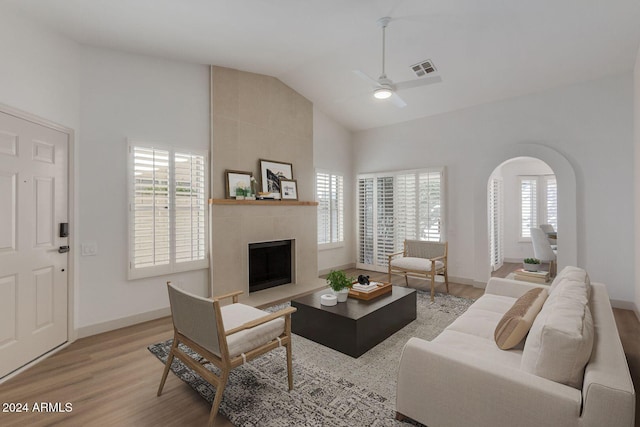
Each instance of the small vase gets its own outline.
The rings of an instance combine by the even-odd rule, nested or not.
[[[523,263],[523,269],[526,271],[536,272],[539,271],[540,267],[540,264],[533,264]]]
[[[347,288],[346,288],[339,291],[333,291],[333,292],[336,296],[338,300],[338,302],[346,302],[348,298],[349,293],[349,289]]]

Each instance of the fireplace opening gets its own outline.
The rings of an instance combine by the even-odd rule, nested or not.
[[[293,272],[292,249],[293,245],[291,240],[249,243],[249,292],[253,292],[285,284],[292,283]]]

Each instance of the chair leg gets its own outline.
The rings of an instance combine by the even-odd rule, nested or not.
[[[388,283],[391,283],[391,273],[392,275],[391,269],[391,265],[389,262],[388,269]]]
[[[216,391],[215,396],[213,401],[208,423],[208,427],[213,427],[215,422],[215,418],[216,418],[223,395],[224,390],[228,379],[229,373],[229,369],[223,369],[222,374],[216,387]]]
[[[157,396],[160,396],[161,394],[171,366],[172,362],[174,358],[174,349],[176,349],[178,345],[177,337],[174,336],[173,344],[169,353],[163,374],[161,380],[157,393]]]
[[[293,390],[293,381],[292,360],[292,351],[291,342],[290,340],[286,347],[287,368],[288,374],[288,381],[289,391]]]
[[[435,271],[434,274],[431,274],[431,302],[434,302],[435,288]]]
[[[408,280],[408,276],[405,272],[405,276],[404,274],[405,279],[406,287],[409,287]]]
[[[447,293],[449,293],[449,288],[448,275],[448,271],[445,267],[444,273],[446,288]]]

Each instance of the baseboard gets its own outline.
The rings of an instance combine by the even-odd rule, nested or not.
[[[353,268],[357,268],[355,263],[350,263],[344,265],[332,267],[333,268],[323,269],[318,271],[318,275],[321,276],[327,274],[328,274],[333,270],[345,270]]]
[[[82,327],[77,330],[77,339],[82,338],[110,331],[163,317],[167,317],[171,314],[170,307],[159,309],[126,317],[112,320],[87,326]]]

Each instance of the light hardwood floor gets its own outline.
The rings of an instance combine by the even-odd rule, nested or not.
[[[72,403],[73,411],[66,413],[0,413],[0,426],[46,426],[51,425],[74,426],[192,426],[206,425],[211,406],[188,386],[170,373],[161,398],[155,395],[164,366],[145,348],[149,345],[173,337],[170,318],[164,318],[79,340],[35,366],[0,385],[0,403],[9,402],[21,403],[50,402]],[[640,383],[640,325],[633,312],[615,309],[614,312],[631,371],[634,383]],[[450,294],[468,298],[479,298],[484,290],[469,286],[450,283]],[[351,269],[346,272],[350,275],[369,274],[372,280],[386,281],[386,274]],[[216,426],[227,427],[232,425],[223,417],[218,415]],[[410,284],[424,287],[425,281],[410,278]],[[392,281],[401,285],[405,280],[399,276]],[[444,291],[444,284],[438,286],[437,291]]]

